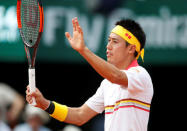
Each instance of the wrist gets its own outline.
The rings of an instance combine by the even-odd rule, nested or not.
[[[82,55],[88,50],[90,50],[86,47],[88,46],[84,46],[81,50],[77,51]]]
[[[49,106],[45,111],[49,113],[51,117],[52,117],[62,122],[66,119],[68,112],[68,107],[66,105],[62,105],[58,103],[50,101],[50,105]]]
[[[49,108],[50,104],[50,100],[45,100],[42,104],[40,108],[43,110],[47,110],[45,109]]]
[[[49,105],[45,110],[47,113],[52,114],[54,112],[55,106],[53,102],[51,100],[49,104]]]

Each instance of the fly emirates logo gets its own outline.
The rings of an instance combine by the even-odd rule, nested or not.
[[[87,46],[95,52],[98,52],[100,48],[103,43],[107,43],[107,41],[103,42],[103,38],[107,38],[111,30],[114,26],[116,20],[120,18],[133,18],[141,24],[146,33],[147,37],[147,48],[169,48],[173,49],[177,47],[182,48],[187,48],[187,15],[183,14],[172,14],[170,8],[166,6],[161,6],[158,10],[158,14],[154,15],[145,15],[147,14],[138,15],[132,10],[128,8],[118,8],[112,12],[108,17],[106,17],[100,14],[95,14],[90,17],[89,13],[84,12],[80,12],[78,8],[74,7],[69,8],[61,6],[46,6],[44,11],[45,19],[44,33],[42,37],[42,42],[45,46],[50,48],[58,44],[62,41],[68,46],[65,36],[63,40],[62,40],[62,36],[64,36],[64,32],[69,31],[67,32],[72,32],[71,18],[78,17],[79,20],[84,32],[84,36]],[[7,7],[0,5],[0,44],[13,44],[19,41],[20,37],[17,26],[16,6],[11,6]]]

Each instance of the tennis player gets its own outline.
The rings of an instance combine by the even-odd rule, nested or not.
[[[95,94],[86,101],[81,107],[75,108],[69,107],[50,100],[46,99],[38,89],[33,93],[29,93],[29,87],[27,87],[26,96],[28,103],[32,103],[31,97],[35,97],[37,104],[36,106],[46,111],[53,117],[59,121],[78,125],[82,125],[98,114],[105,111],[105,131],[147,131],[147,127],[149,118],[150,107],[153,94],[153,88],[152,81],[149,74],[143,67],[139,66],[137,60],[140,56],[143,61],[144,53],[144,49],[146,38],[145,34],[139,24],[134,21],[129,19],[125,20],[118,21],[115,26],[112,30],[108,38],[107,50],[106,52],[107,58],[107,62],[98,56],[88,49],[84,42],[83,33],[82,29],[79,24],[77,18],[72,18],[73,28],[73,37],[67,31],[65,34],[72,48],[78,52],[84,57],[87,61],[104,79]]]

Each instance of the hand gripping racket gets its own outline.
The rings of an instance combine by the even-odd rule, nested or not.
[[[21,35],[21,37],[23,41],[27,57],[29,66],[28,72],[29,74],[29,83],[30,91],[31,93],[35,91],[35,62],[37,50],[40,40],[43,30],[44,23],[44,19],[43,8],[41,0],[17,0],[17,19],[19,31]],[[35,98],[31,98],[33,99],[33,101],[32,105],[36,105],[36,103]],[[32,57],[31,55],[30,51],[31,53],[32,51]]]

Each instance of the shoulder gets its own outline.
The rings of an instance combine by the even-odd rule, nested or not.
[[[138,73],[140,72],[140,73],[144,72],[148,72],[147,71],[144,67],[140,66],[135,66],[137,67],[132,67],[126,71],[134,71]]]
[[[133,92],[136,91],[134,92],[140,91],[138,92],[142,91],[140,92],[147,90],[147,89],[151,89],[153,87],[151,78],[147,70],[141,66],[136,66],[124,71],[126,73],[128,80],[128,87],[129,91]]]
[[[144,67],[140,66],[138,66],[137,69],[138,70],[140,71],[140,78],[143,78],[141,79],[147,83],[149,82],[152,83],[152,81],[151,77],[149,73]]]
[[[103,79],[99,87],[99,88],[103,88],[102,89],[109,86],[111,83],[109,80],[105,79]]]
[[[151,79],[151,78],[148,72],[144,67],[140,66],[135,66],[137,67],[133,67],[128,70],[124,71],[128,74],[132,74],[141,78],[145,78],[143,79],[147,78],[145,79]]]

